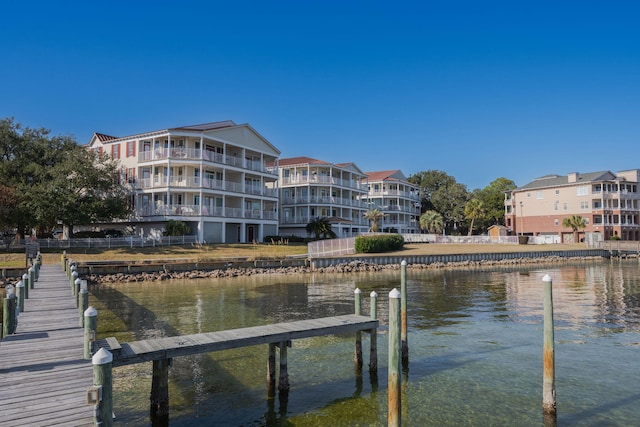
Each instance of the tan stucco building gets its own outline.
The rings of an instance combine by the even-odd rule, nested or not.
[[[562,226],[563,219],[577,214],[586,220],[586,228],[579,231],[578,240],[582,240],[586,233],[599,233],[604,241],[616,235],[624,240],[640,240],[640,194],[639,190],[640,170],[634,169],[619,172],[615,174],[609,171],[582,173],[573,172],[566,175],[549,175],[538,178],[523,186],[506,193],[505,202],[505,224],[512,234],[556,237],[560,242],[571,242],[575,239],[572,230]]]

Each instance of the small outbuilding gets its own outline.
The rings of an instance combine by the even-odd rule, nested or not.
[[[492,241],[497,241],[501,238],[499,237],[507,236],[509,235],[509,231],[508,227],[501,225],[493,225],[488,228],[488,233]]]

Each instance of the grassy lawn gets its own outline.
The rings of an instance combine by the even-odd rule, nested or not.
[[[269,244],[219,244],[200,246],[185,246],[134,248],[97,249],[67,249],[67,255],[76,261],[126,261],[139,262],[147,260],[167,260],[171,259],[190,260],[210,260],[241,257],[249,259],[266,258],[281,258],[289,256],[304,256],[307,252],[306,244],[273,245]],[[584,244],[527,245],[507,244],[406,244],[403,250],[393,253],[399,256],[441,254],[484,253],[507,252],[551,251],[586,249]],[[25,263],[25,253],[4,253],[0,252],[0,268],[7,267],[23,267]],[[56,263],[60,261],[61,251],[43,253],[43,260],[45,264]],[[354,256],[363,256],[359,254]]]

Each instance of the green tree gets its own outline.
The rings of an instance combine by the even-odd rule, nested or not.
[[[582,217],[578,215],[573,215],[563,219],[562,223],[563,227],[571,228],[573,232],[573,237],[574,243],[578,243],[578,230],[586,228],[586,220]]]
[[[163,233],[164,236],[180,236],[189,235],[190,229],[187,224],[182,221],[176,220],[169,220],[165,226]]]
[[[377,208],[375,208],[367,211],[364,215],[364,219],[370,221],[370,225],[369,232],[378,232],[380,228],[378,222],[384,218],[385,214]]]
[[[479,198],[473,198],[467,202],[464,209],[464,213],[466,218],[471,221],[468,233],[469,237],[473,233],[474,221],[484,218],[486,213],[485,209],[484,204]]]
[[[513,181],[503,177],[500,177],[491,182],[490,184],[481,190],[474,191],[472,197],[478,198],[483,202],[485,210],[485,216],[476,222],[484,229],[492,225],[504,225],[505,208],[504,203],[505,197],[505,193],[517,187]]]
[[[459,233],[465,219],[464,211],[464,207],[469,197],[466,186],[457,182],[455,178],[442,171],[436,170],[428,170],[411,175],[408,179],[410,182],[420,187],[421,203],[424,210],[434,210],[441,214],[444,220],[444,224],[445,228],[448,232]]]
[[[25,230],[36,226],[52,228],[60,221],[63,225],[66,238],[72,235],[74,225],[87,225],[97,221],[126,218],[129,212],[128,205],[128,195],[124,187],[119,184],[119,165],[107,157],[97,158],[90,152],[76,143],[71,137],[50,136],[48,130],[24,128],[10,119],[2,119],[0,123],[0,182],[15,189],[21,198],[15,208],[17,215],[15,226],[21,235]]]
[[[316,240],[318,240],[321,238],[325,239],[329,238],[333,238],[338,237],[333,230],[331,225],[327,217],[317,217],[306,225],[306,230],[309,234],[313,234]]]
[[[433,210],[428,210],[420,216],[419,221],[420,228],[429,232],[429,233],[436,234],[440,233],[444,227],[444,221],[442,215],[437,212]]]

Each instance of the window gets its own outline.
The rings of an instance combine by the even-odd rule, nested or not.
[[[111,155],[112,159],[120,159],[120,144],[113,144],[111,148]]]
[[[541,199],[543,198],[543,194],[542,191],[537,191],[536,194],[536,199]]]
[[[560,193],[560,191],[559,190],[555,190],[555,194],[557,197]]]
[[[557,211],[559,208],[559,203],[557,200],[554,204],[554,211]]]
[[[576,194],[577,196],[581,196],[588,195],[589,193],[589,186],[580,186],[576,187]]]
[[[134,157],[136,153],[135,154],[136,148],[136,141],[127,141],[126,146],[127,151],[126,156],[129,157]]]
[[[589,202],[587,201],[581,201],[580,209],[584,210],[589,209]]]
[[[559,221],[558,219],[554,219],[554,226],[558,226],[559,225]]]
[[[566,210],[564,211],[568,210],[568,203],[565,202],[563,205],[563,210]]]

